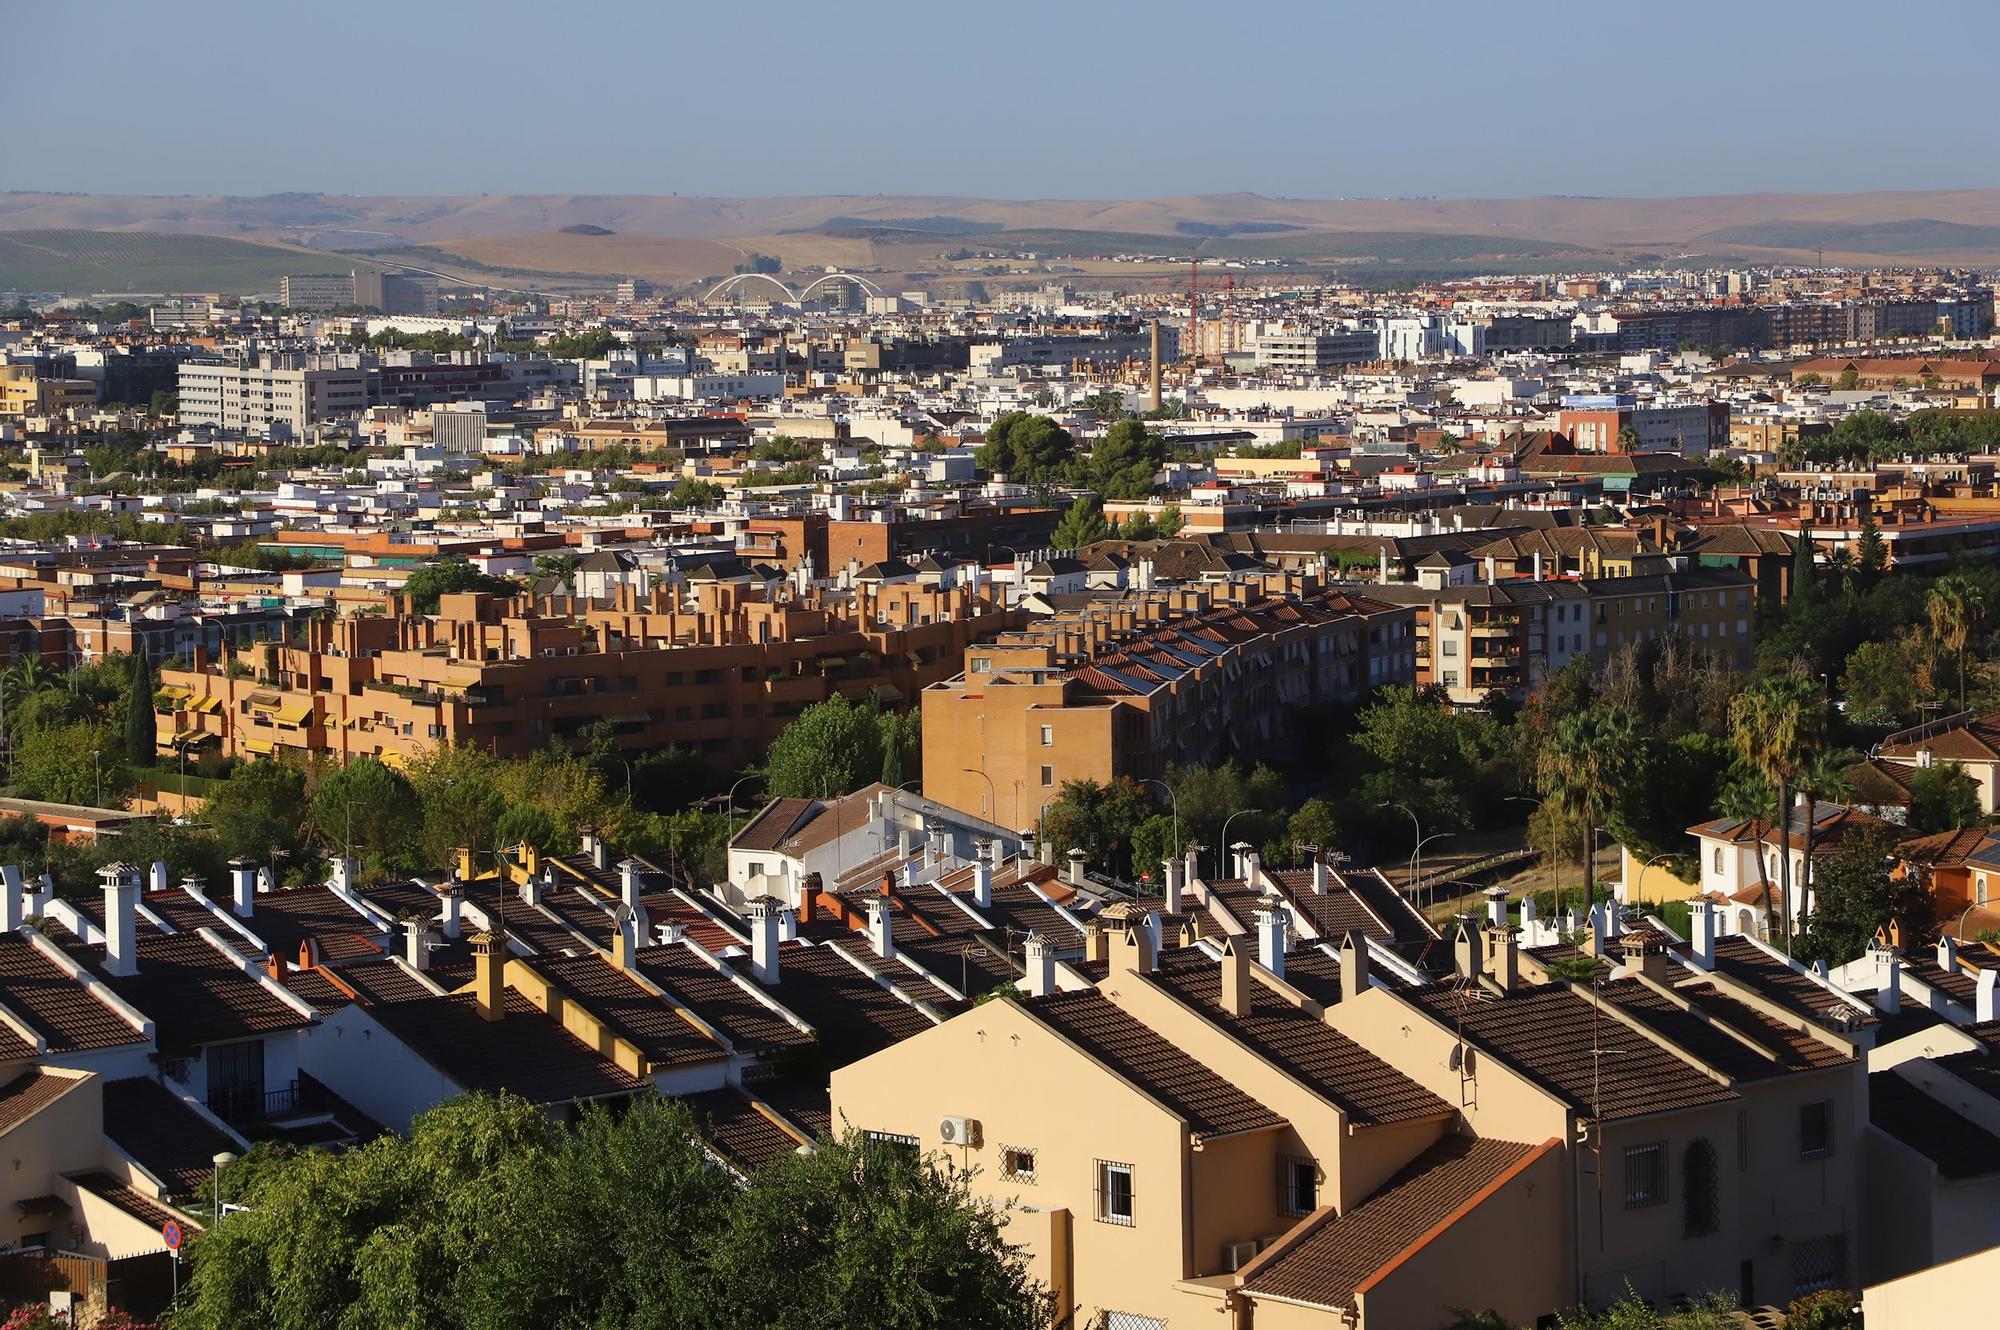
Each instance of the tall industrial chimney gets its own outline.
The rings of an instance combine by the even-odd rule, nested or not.
[[[1162,408],[1160,327],[1158,319],[1153,319],[1150,325],[1150,364],[1149,373],[1150,409],[1157,414]]]

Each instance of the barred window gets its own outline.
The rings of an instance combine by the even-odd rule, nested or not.
[[[1847,1287],[1845,1234],[1831,1234],[1796,1242],[1791,1245],[1792,1296],[1796,1298],[1823,1291]]]
[[[1128,1164],[1099,1160],[1096,1165],[1096,1184],[1097,1218],[1103,1222],[1127,1225],[1133,1224],[1135,1212],[1132,1167]]]
[[[1007,1146],[1001,1152],[1003,1174],[1006,1178],[1023,1181],[1034,1181],[1036,1174],[1036,1151],[1030,1148]]]
[[[1624,1153],[1624,1204],[1626,1208],[1637,1208],[1664,1203],[1667,1198],[1666,1187],[1665,1146],[1659,1142],[1647,1145],[1628,1147]]]
[[[1318,1208],[1317,1195],[1319,1171],[1316,1161],[1310,1157],[1281,1155],[1279,1159],[1279,1199],[1281,1212],[1289,1215],[1301,1216],[1309,1214]]]
[[[1719,1221],[1717,1162],[1716,1151],[1709,1141],[1704,1138],[1695,1140],[1686,1147],[1683,1157],[1683,1175],[1684,1237],[1698,1237],[1713,1234],[1717,1229]]]
[[[864,1133],[864,1140],[867,1146],[914,1155],[921,1152],[921,1140],[915,1136],[869,1130]]]
[[[1799,1121],[1800,1158],[1808,1160],[1829,1157],[1833,1152],[1832,1109],[1831,1100],[1818,1100],[1801,1105]]]

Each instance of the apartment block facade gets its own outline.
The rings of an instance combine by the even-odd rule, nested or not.
[[[302,439],[319,422],[358,415],[368,404],[368,375],[358,356],[266,353],[250,361],[187,361],[179,367],[178,387],[180,419],[187,424],[245,433],[281,432]]]
[[[577,740],[584,726],[608,720],[622,745],[637,750],[676,744],[725,767],[753,762],[781,729],[805,707],[838,693],[894,705],[959,672],[967,644],[1019,623],[1019,613],[964,587],[948,591],[906,583],[842,598],[760,599],[738,584],[697,585],[690,608],[675,604],[669,591],[604,607],[558,600],[541,606],[479,594],[445,596],[435,616],[409,613],[310,621],[286,640],[240,647],[218,666],[201,654],[192,668],[162,670],[161,684],[173,710],[158,726],[163,751],[214,743],[230,754],[318,753],[346,760],[367,754],[398,766],[441,744],[469,744],[510,757]]]
[[[1064,781],[1161,778],[1172,765],[1211,763],[1277,742],[1287,709],[1358,698],[1382,683],[1411,682],[1416,665],[1413,611],[1346,591],[1310,591],[1302,578],[1282,576],[1256,582],[1152,591],[1043,621],[968,648],[964,673],[926,688],[922,701],[927,796],[1015,829],[1032,827]]]

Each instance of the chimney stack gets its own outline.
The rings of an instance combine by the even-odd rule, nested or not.
[[[542,873],[530,873],[521,881],[518,891],[521,900],[530,907],[538,907],[541,903],[548,885]]]
[[[1669,969],[1665,950],[1656,939],[1642,934],[1628,934],[1621,939],[1620,950],[1626,972],[1638,974],[1657,984],[1668,984]]]
[[[1026,995],[1032,998],[1048,996],[1056,991],[1054,950],[1040,934],[1032,931],[1027,935],[1024,945],[1025,973],[1024,979]]]
[[[1489,926],[1504,927],[1508,924],[1507,911],[1508,898],[1506,889],[1497,886],[1487,888],[1484,893],[1487,903],[1487,922]]]
[[[1200,879],[1199,864],[1199,846],[1191,843],[1184,848],[1183,865],[1180,882],[1183,889],[1189,888]]]
[[[25,905],[23,885],[18,867],[14,865],[0,866],[0,932],[13,933],[22,927],[25,919]]]
[[[643,908],[640,902],[642,891],[642,866],[637,860],[629,858],[618,864],[620,879],[620,900],[635,912],[640,912]]]
[[[636,968],[636,953],[642,943],[643,913],[626,907],[622,901],[614,914],[613,961],[618,969],[629,972]]]
[[[871,944],[878,957],[885,961],[893,960],[897,954],[893,934],[893,915],[892,904],[889,899],[878,896],[868,900],[868,932]]]
[[[1975,1021],[1982,1024],[2000,1020],[2000,1003],[1996,1003],[1996,982],[2000,980],[2000,970],[1990,966],[1979,969],[1976,982],[1974,1013]]]
[[[136,913],[138,886],[136,874],[121,863],[110,863],[98,870],[102,883],[105,943],[105,969],[113,976],[129,976],[137,973],[136,937]]]
[[[404,936],[404,958],[410,967],[418,971],[427,971],[430,963],[429,951],[432,939],[425,921],[418,919],[410,919],[403,922]]]
[[[1220,1004],[1230,1015],[1241,1017],[1249,1015],[1252,1005],[1252,985],[1254,981],[1250,974],[1247,947],[1241,938],[1226,938],[1222,946]]]
[[[609,867],[609,847],[596,829],[588,829],[581,832],[580,841],[582,850],[595,868],[602,870]]]
[[[1281,902],[1274,900],[1255,912],[1258,933],[1259,959],[1264,968],[1280,979],[1284,979],[1289,915]]]
[[[343,856],[335,856],[330,863],[329,885],[335,892],[345,892],[350,890],[352,885],[352,862]]]
[[[990,908],[992,904],[992,869],[984,858],[975,858],[972,864],[971,889],[973,902],[976,908],[983,910]]]
[[[1079,848],[1070,850],[1068,856],[1068,871],[1065,879],[1070,885],[1080,887],[1087,884],[1087,877],[1085,869],[1086,857],[1084,851]]]
[[[1716,937],[1716,917],[1714,904],[1704,897],[1698,897],[1690,904],[1690,946],[1692,958],[1697,967],[1704,971],[1713,971],[1715,963]]]
[[[475,962],[474,997],[480,1016],[487,1021],[500,1021],[505,1015],[505,943],[499,936],[489,931],[482,931],[471,939]]]
[[[1162,908],[1166,913],[1177,915],[1183,913],[1183,892],[1180,876],[1181,864],[1174,859],[1169,858],[1162,861]]]
[[[1316,895],[1325,895],[1331,886],[1331,874],[1322,852],[1315,852],[1311,861],[1311,890]]]
[[[1476,980],[1482,972],[1478,942],[1467,923],[1461,920],[1453,939],[1455,968],[1457,975],[1462,978]]]
[[[1589,912],[1589,924],[1591,935],[1591,956],[1602,959],[1607,958],[1609,940],[1612,935],[1607,918],[1608,903],[1601,902],[1591,905]]]
[[[1869,950],[1875,966],[1877,980],[1875,1006],[1886,1015],[1897,1015],[1901,1009],[1901,958],[1891,947],[1871,946]]]
[[[752,973],[759,983],[768,986],[778,984],[780,977],[780,932],[782,907],[772,898],[761,897],[747,903],[744,914],[751,931]]]
[[[462,932],[460,895],[457,882],[448,880],[438,888],[442,905],[443,935],[446,940],[458,940]]]
[[[1956,939],[1949,935],[1941,935],[1936,945],[1936,963],[1938,968],[1949,974],[1958,972]]]
[[[168,865],[162,860],[154,860],[149,867],[148,890],[157,893],[168,891],[170,884]]]
[[[1484,939],[1488,955],[1487,972],[1503,991],[1518,987],[1520,979],[1518,942],[1513,928],[1503,922],[1489,925],[1484,929]]]
[[[240,857],[229,860],[232,885],[232,911],[240,919],[251,919],[254,915],[254,900],[256,880],[256,865],[250,859]]]
[[[1342,1000],[1352,1000],[1370,987],[1371,964],[1365,936],[1358,930],[1350,930],[1342,942],[1339,955]]]

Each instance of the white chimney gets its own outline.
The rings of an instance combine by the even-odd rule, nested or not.
[[[443,933],[446,940],[458,940],[462,933],[458,884],[453,881],[447,881],[439,887],[442,907]]]
[[[1311,862],[1311,891],[1317,895],[1325,895],[1331,886],[1331,876],[1329,867],[1320,853],[1315,852]]]
[[[1524,931],[1530,928],[1537,920],[1538,912],[1534,898],[1530,896],[1524,896],[1520,904],[1520,916],[1521,926]]]
[[[1988,1023],[2000,1019],[2000,1004],[1996,1004],[1996,984],[2000,979],[2000,969],[1988,966],[1979,971],[1976,982],[1974,1016],[1976,1023]]]
[[[255,908],[254,899],[256,888],[256,867],[253,861],[243,858],[236,858],[229,861],[232,886],[232,911],[238,918],[249,919],[253,917]]]
[[[157,893],[167,891],[170,887],[170,881],[168,867],[164,861],[154,860],[149,867],[149,879],[148,890]]]
[[[1949,935],[1941,935],[1936,945],[1936,963],[1938,968],[1949,974],[1957,972],[1956,939]]]
[[[1387,585],[1390,579],[1389,574],[1389,562],[1387,546],[1378,546],[1378,584]]]
[[[601,870],[609,867],[609,847],[600,834],[594,830],[588,830],[581,833],[580,840],[582,850],[594,867]]]
[[[798,940],[798,912],[790,907],[779,910],[779,939],[781,943]]]
[[[1026,994],[1030,997],[1045,997],[1057,991],[1054,950],[1039,933],[1029,932],[1024,944],[1025,970],[1024,982]]]
[[[1496,582],[1497,574],[1497,568],[1495,556],[1489,555],[1484,557],[1484,579],[1487,584],[1491,585]]]
[[[111,863],[98,870],[102,882],[105,934],[105,968],[112,976],[130,976],[137,972],[136,939],[136,913],[138,886],[136,875],[123,864]]]
[[[1232,878],[1239,881],[1249,881],[1246,861],[1246,853],[1250,848],[1248,842],[1238,841],[1230,847],[1231,854]]]
[[[1916,753],[1916,764],[1919,769],[1930,769],[1934,764],[1934,754],[1931,748],[1927,745],[1918,749]]]
[[[427,971],[430,964],[430,951],[433,938],[425,921],[418,918],[404,921],[404,959],[411,968],[420,971]]]
[[[750,926],[752,950],[752,970],[757,982],[768,986],[777,984],[780,979],[780,905],[769,898],[760,898],[747,903],[745,917]]]
[[[14,865],[0,866],[0,932],[12,933],[21,928],[24,922],[24,909],[25,903],[23,885],[18,867]]]
[[[1186,848],[1184,853],[1182,873],[1180,881],[1183,888],[1188,888],[1200,879],[1199,864],[1199,846],[1191,843]]]
[[[1274,902],[1268,907],[1255,911],[1259,943],[1259,959],[1264,968],[1280,979],[1284,978],[1289,916],[1283,905]]]
[[[335,856],[330,862],[330,885],[336,892],[345,892],[351,888],[352,880],[352,862],[343,856]]]
[[[629,971],[636,967],[638,951],[645,936],[644,911],[625,908],[621,902],[615,917],[614,962],[619,969]]]
[[[620,895],[622,902],[636,912],[641,909],[640,900],[642,889],[641,873],[643,867],[634,859],[629,858],[618,865],[620,880]]]
[[[1182,866],[1172,858],[1162,860],[1163,910],[1170,914],[1183,914],[1183,889],[1179,874]]]
[[[37,878],[35,887],[29,894],[27,912],[31,915],[40,915],[46,912],[55,894],[55,889],[51,874],[46,871]]]
[[[539,906],[548,887],[547,875],[545,871],[539,874],[530,874],[524,878],[518,889],[519,894],[524,903],[532,907]]]
[[[1609,939],[1612,936],[1607,918],[1607,902],[1600,902],[1589,907],[1589,924],[1592,941],[1591,953],[1594,957],[1603,958],[1607,956]]]
[[[1895,1015],[1901,1011],[1901,958],[1894,950],[1884,947],[1870,947],[1875,966],[1877,982],[1875,1004],[1884,1014]]]
[[[1068,855],[1068,871],[1065,881],[1074,886],[1084,886],[1087,881],[1085,869],[1086,854],[1080,849],[1072,849]]]
[[[272,873],[268,866],[257,868],[255,880],[255,891],[259,894],[266,894],[274,889],[274,881]]]
[[[1353,1000],[1370,987],[1371,969],[1366,937],[1358,930],[1350,930],[1341,944],[1339,955],[1342,1000]]]
[[[878,957],[886,961],[894,959],[896,952],[893,934],[893,912],[890,898],[878,895],[868,898],[868,932],[871,944]]]
[[[971,887],[974,906],[983,910],[992,907],[992,869],[984,859],[974,859],[972,866]]]
[[[1505,889],[1498,886],[1486,889],[1488,923],[1494,926],[1503,927],[1508,925],[1507,910],[1508,899]]]
[[[1532,556],[1532,576],[1535,583],[1543,580],[1544,574],[1543,555],[1541,551],[1535,550]]]
[[[1716,915],[1713,903],[1699,896],[1690,905],[1690,939],[1692,955],[1695,964],[1704,971],[1713,971],[1715,963],[1716,933]]]
[[[989,843],[990,859],[992,871],[996,873],[1001,871],[1005,862],[1005,851],[1002,839],[996,838]]]
[[[1255,886],[1261,864],[1261,853],[1254,849],[1247,849],[1243,856],[1242,878],[1248,884]]]

